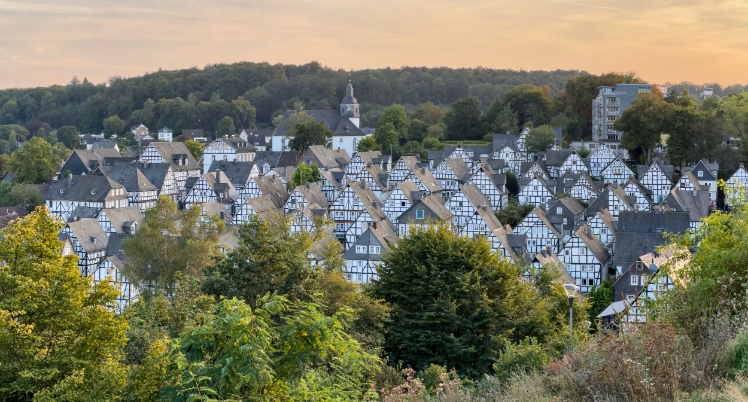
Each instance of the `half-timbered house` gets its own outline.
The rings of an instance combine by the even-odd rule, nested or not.
[[[113,304],[107,307],[118,313],[122,313],[129,304],[137,298],[138,294],[137,288],[132,285],[126,277],[122,274],[125,264],[118,256],[110,255],[103,258],[102,260],[89,276],[95,283],[106,281],[110,283],[113,288],[117,289],[118,292]]]
[[[552,222],[561,221],[562,227],[562,232],[566,238],[570,237],[576,229],[578,223],[584,221],[585,207],[575,199],[569,196],[562,196],[561,198],[553,199],[549,204],[546,212],[549,218]]]
[[[335,201],[342,192],[343,192],[348,181],[343,170],[341,169],[320,169],[320,180],[318,184],[321,190],[329,202]]]
[[[357,176],[359,181],[363,180],[367,182],[372,191],[377,195],[378,199],[382,201],[386,200],[389,196],[391,190],[389,178],[389,173],[388,173],[378,165],[367,165]]]
[[[717,189],[717,177],[718,163],[709,163],[705,160],[701,160],[690,170],[697,181],[708,188],[710,199],[712,203],[716,203],[718,190]]]
[[[409,208],[398,216],[397,222],[398,234],[405,237],[413,228],[425,228],[429,225],[440,224],[445,224],[449,225],[454,215],[449,210],[443,203],[444,201],[440,196],[432,194],[420,198]]]
[[[348,182],[345,188],[339,196],[330,204],[330,213],[335,224],[334,233],[338,239],[344,239],[346,233],[357,219],[365,210],[365,203],[371,204],[379,202],[376,196],[367,185],[365,181]]]
[[[150,182],[142,171],[138,168],[137,164],[128,162],[124,163],[117,163],[113,166],[100,169],[103,174],[110,179],[124,186],[129,198],[129,205],[137,207],[142,211],[154,206],[158,196],[158,188]]]
[[[639,165],[637,169],[639,176],[639,181],[641,185],[652,191],[652,201],[657,204],[660,204],[669,193],[673,185],[673,165],[663,165],[655,158],[650,165]]]
[[[523,162],[521,165],[521,172],[519,177],[522,178],[531,179],[537,176],[545,180],[551,180],[550,173],[546,170],[544,162],[539,160],[535,160],[537,161]]]
[[[453,215],[452,224],[457,230],[462,229],[475,214],[477,210],[485,206],[492,210],[490,202],[475,184],[468,184],[464,186],[447,201],[445,206]]]
[[[271,196],[265,195],[246,199],[236,211],[231,221],[231,225],[240,225],[248,221],[252,216],[256,216],[261,219],[268,219],[275,215],[282,213],[282,209],[278,207]]]
[[[399,238],[388,221],[386,224],[373,223],[348,249],[343,255],[345,262],[345,269],[348,280],[360,283],[367,283],[378,278],[377,267],[381,265],[382,256],[391,250]]]
[[[255,162],[225,162],[221,160],[212,163],[207,172],[215,172],[222,171],[227,177],[237,191],[240,192],[244,189],[253,177],[258,177],[260,174],[258,166]]]
[[[624,162],[617,158],[611,162],[602,170],[600,175],[606,183],[611,183],[615,181],[622,183],[627,182],[630,178],[635,177],[633,172]]]
[[[525,154],[517,149],[514,145],[505,143],[494,150],[491,155],[493,159],[501,159],[505,161],[505,165],[507,169],[512,171],[515,175],[519,176],[522,162],[525,162],[527,158]]]
[[[549,246],[554,252],[558,252],[563,244],[563,239],[562,226],[561,222],[552,222],[550,218],[546,213],[544,209],[537,205],[514,229],[514,232],[521,235],[525,235],[526,239],[526,243],[525,247],[529,255],[535,255],[545,248]]]
[[[217,161],[228,162],[249,162],[253,161],[257,150],[252,144],[241,138],[219,138],[204,147],[202,153],[202,161],[203,169],[202,173],[208,173],[212,164]]]
[[[400,158],[408,167],[410,171],[402,181],[411,181],[417,184],[421,190],[427,194],[436,193],[440,194],[444,189],[425,164],[421,164],[416,156],[404,156]]]
[[[74,150],[59,170],[60,174],[59,179],[63,178],[69,175],[90,175],[103,166],[112,166],[118,162],[132,162],[134,158],[121,155],[119,151],[114,149],[94,149],[90,150]]]
[[[69,176],[52,184],[44,197],[51,213],[63,219],[67,220],[75,208],[79,206],[91,207],[100,209],[105,208],[121,208],[129,205],[129,197],[124,186],[104,176]]]
[[[324,218],[329,205],[327,200],[316,183],[307,183],[297,187],[290,195],[284,206],[284,211],[286,215],[291,217],[292,223],[291,233],[315,230],[315,217]]]
[[[590,169],[588,165],[589,161],[585,160],[578,155],[576,151],[572,151],[564,161],[559,168],[559,177],[565,172],[569,171],[577,175],[585,174],[589,174]]]
[[[689,212],[690,226],[693,230],[697,228],[701,225],[701,220],[711,213],[711,202],[708,191],[704,190],[699,191],[697,190],[676,190],[675,187],[658,208],[661,212]]]
[[[378,151],[369,151],[367,152],[357,152],[353,154],[349,163],[345,169],[345,173],[348,179],[354,181],[358,180],[358,176],[361,171],[368,166],[375,165],[379,166],[384,172],[390,172],[390,155],[383,155]],[[390,175],[390,181],[397,182],[394,175],[395,171],[393,169]]]
[[[475,184],[490,202],[493,210],[497,211],[507,206],[509,202],[509,193],[506,189],[505,183],[506,181],[506,174],[498,174],[487,164],[481,164],[477,171],[468,179],[467,184]]]
[[[444,189],[442,196],[445,200],[452,196],[461,186],[465,184],[470,172],[468,167],[461,158],[446,158],[433,170],[433,175]]]
[[[740,163],[738,169],[726,182],[726,188],[730,190],[735,190],[741,188],[748,188],[748,172],[745,168],[743,163]]]
[[[631,178],[623,187],[623,192],[632,197],[635,197],[637,210],[644,211],[650,211],[652,204],[652,197],[653,195],[651,191],[643,186],[638,180]]]
[[[135,164],[140,171],[141,171],[148,181],[156,187],[158,192],[158,196],[165,196],[175,201],[178,201],[179,191],[176,180],[176,177],[169,163],[161,163],[139,162]]]
[[[590,175],[596,177],[600,177],[604,169],[612,162],[616,159],[615,155],[605,143],[599,143],[588,157],[590,165]]]
[[[560,177],[563,172],[563,168],[567,159],[569,159],[573,151],[567,150],[548,150],[543,157],[543,162],[552,180]],[[571,165],[571,162],[580,160],[578,157],[572,160],[569,165]],[[583,174],[587,172],[579,172]]]
[[[595,215],[588,218],[587,223],[588,227],[592,230],[592,232],[600,241],[605,247],[608,252],[612,254],[615,249],[615,245],[617,221],[613,215],[606,208],[597,212]]]
[[[261,176],[252,178],[248,184],[239,195],[239,200],[233,204],[233,224],[240,224],[246,221],[250,217],[245,213],[253,208],[251,206],[245,206],[247,200],[263,196],[267,196],[276,209],[281,209],[288,199],[288,192],[286,187],[278,177],[272,176]]]
[[[545,204],[553,198],[555,191],[555,181],[546,181],[538,177],[534,177],[531,179],[522,179],[519,181],[520,189],[518,196],[518,200],[520,204],[529,204],[536,205]]]
[[[598,238],[593,235],[591,229],[586,225],[582,225],[575,233],[575,234],[565,245],[559,256],[566,269],[575,280],[580,292],[587,293],[592,287],[597,286],[608,277],[608,267],[610,259],[610,255]]]
[[[186,206],[205,203],[215,200],[224,205],[228,205],[229,207],[239,200],[239,194],[235,189],[226,175],[223,171],[204,173],[200,178],[197,178],[194,184],[189,189],[184,202]]]
[[[189,177],[200,177],[202,170],[199,163],[195,159],[184,144],[179,142],[151,142],[143,152],[139,160],[140,162],[161,163],[169,163],[174,174],[176,185],[179,193],[178,200],[183,201],[186,195],[186,182]]]
[[[62,231],[62,236],[69,238],[74,249],[74,252],[79,256],[78,265],[80,270],[81,276],[87,277],[91,275],[104,258],[107,247],[108,237],[102,228],[96,220],[82,220],[80,221],[68,222]]]
[[[387,217],[382,208],[381,202],[376,199],[370,202],[368,200],[369,194],[374,193],[366,186],[358,190],[360,194],[359,196],[362,201],[367,200],[362,203],[364,209],[356,218],[345,233],[345,238],[344,246],[346,250],[365,232],[367,228],[375,223],[379,225],[387,225],[391,226],[392,231],[396,232],[394,225]]]
[[[132,206],[128,207],[109,209],[103,209],[98,216],[97,219],[100,225],[108,237],[115,233],[134,235],[137,231],[139,226],[142,222],[143,218],[143,214],[139,208]]]
[[[585,214],[588,218],[593,216],[598,212],[606,208],[615,217],[617,217],[621,211],[636,211],[636,197],[630,196],[624,192],[622,188],[615,183],[613,183],[605,188],[602,192],[589,206]]]
[[[422,193],[420,189],[415,183],[407,181],[402,181],[396,185],[387,200],[383,202],[383,209],[385,213],[392,222],[397,222],[398,217],[409,208],[417,201],[421,198]]]

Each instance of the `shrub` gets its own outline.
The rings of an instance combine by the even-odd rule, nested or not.
[[[729,349],[729,367],[731,372],[744,372],[748,371],[748,331],[742,330],[730,344]]]
[[[500,380],[504,381],[517,374],[528,374],[533,372],[539,370],[549,362],[549,357],[535,338],[527,337],[517,344],[507,342],[504,351],[499,357],[498,361],[493,366],[496,375]]]
[[[432,391],[438,387],[442,382],[442,375],[447,375],[447,370],[442,366],[435,364],[431,364],[425,369],[420,372],[419,376],[422,380],[423,384],[427,390]]]

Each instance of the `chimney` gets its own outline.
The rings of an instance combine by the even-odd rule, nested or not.
[[[592,234],[591,229],[588,225],[587,228],[586,232],[588,237],[592,237]]]
[[[425,167],[421,167],[421,170],[422,174],[425,174],[426,169]]]
[[[373,226],[374,229],[377,229],[377,223],[378,222],[374,221],[372,226]]]

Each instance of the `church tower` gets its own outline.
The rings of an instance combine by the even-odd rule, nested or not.
[[[346,95],[342,100],[340,106],[340,113],[341,117],[348,117],[350,121],[359,127],[360,116],[359,109],[359,105],[356,99],[353,94],[353,87],[350,80],[346,88]]]

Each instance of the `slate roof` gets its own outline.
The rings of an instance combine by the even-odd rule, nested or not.
[[[560,167],[566,160],[573,151],[567,150],[556,151],[554,150],[548,150],[546,153],[545,162],[546,166],[553,166]]]
[[[409,203],[413,204],[420,199],[422,194],[420,189],[417,184],[411,181],[403,181],[399,183],[398,182],[398,186],[404,194],[407,199],[408,199]]]
[[[317,184],[318,183],[307,183],[298,187],[297,188],[304,197],[310,205],[315,204],[322,208],[328,209],[329,203]]]
[[[478,187],[475,184],[471,183],[461,187],[460,190],[477,210],[483,206],[487,206],[490,210],[492,206],[490,202]]]
[[[603,265],[609,260],[611,256],[600,241],[591,231],[586,224],[581,226],[575,233],[579,237],[598,260]]]
[[[305,150],[301,158],[301,161],[307,164],[314,163],[318,165],[320,169],[325,168],[334,168],[343,167],[350,163],[350,159],[347,155],[347,151],[343,150],[345,156],[338,152],[328,149],[321,145],[312,145]]]
[[[159,191],[163,188],[165,180],[171,168],[171,164],[167,163],[136,162],[135,164],[149,182],[155,186]]]
[[[266,195],[262,195],[264,196],[250,198],[245,201],[250,204],[259,218],[262,219],[266,219],[270,218],[275,215],[281,213],[281,209],[277,205],[272,198]]]
[[[615,236],[617,231],[618,223],[615,218],[606,207],[604,210],[598,211],[596,215],[601,219],[608,229],[613,236]]]
[[[103,208],[81,206],[79,205],[72,211],[67,221],[70,222],[85,219],[97,219],[99,215]]]
[[[525,248],[527,239],[525,235],[515,235],[512,231],[511,227],[508,224],[507,226],[498,228],[492,231],[502,245],[507,254],[514,262],[519,263],[523,262],[522,254]]]
[[[221,216],[225,224],[229,224],[232,220],[232,216],[225,206],[216,200],[212,200],[212,201],[202,204],[201,207],[205,214],[209,216],[217,216],[220,220]]]
[[[114,233],[109,235],[105,255],[108,256],[115,256],[120,259],[124,259],[124,247],[122,244],[122,240],[128,239],[132,237],[132,235],[124,233]]]
[[[73,235],[86,253],[93,253],[106,250],[108,239],[105,232],[96,220],[80,220],[82,221],[69,222],[67,225]]]
[[[239,194],[231,183],[229,179],[223,171],[219,171],[215,172],[211,172],[203,174],[203,177],[207,183],[213,190],[218,198],[225,200],[224,203],[230,202],[232,203],[239,199]],[[223,198],[220,198],[222,194]]]
[[[628,211],[634,210],[633,206],[636,204],[636,197],[625,194],[620,186],[619,187],[614,183],[605,188],[595,200],[591,202],[586,211],[586,216],[592,216],[602,209],[608,208],[609,202],[609,197],[611,197],[611,192],[615,193],[622,201]]]
[[[266,163],[272,168],[280,166],[296,166],[298,160],[301,154],[299,151],[260,151],[256,152],[254,161],[259,167]]]
[[[544,223],[546,227],[548,227],[552,234],[559,239],[563,239],[563,234],[559,230],[549,218],[545,211],[540,206],[536,206],[532,211],[540,220],[540,221]]]
[[[239,247],[240,247],[240,241],[236,233],[232,231],[228,231],[219,237],[219,244],[225,251],[229,252]]]
[[[152,145],[156,150],[163,160],[171,165],[173,172],[181,171],[202,170],[199,164],[192,155],[184,144],[180,142],[153,142],[148,146]],[[183,165],[178,164],[178,160],[183,160]]]
[[[574,215],[580,215],[586,211],[585,207],[575,199],[569,196],[565,196],[556,201],[561,203],[567,207]]]
[[[333,131],[334,136],[344,136],[349,135],[362,136],[366,135],[347,117],[341,117],[339,110],[304,110],[304,112],[318,122],[323,122],[329,129]],[[298,112],[294,110],[287,110],[284,114],[274,134],[276,136],[287,136],[289,127],[285,123],[293,114]]]
[[[244,162],[216,160],[211,163],[208,172],[214,172],[221,171],[225,173],[231,183],[235,186],[246,186],[249,180],[252,170],[255,165],[255,161],[249,162]]]
[[[467,176],[470,172],[467,166],[463,160],[459,158],[446,158],[445,160],[448,165],[459,181],[465,181]]]
[[[45,198],[47,200],[54,200],[92,202],[104,202],[110,190],[120,188],[124,189],[124,186],[104,176],[85,175],[81,176],[73,176],[71,175],[53,184],[47,192]],[[126,192],[121,196],[115,196],[114,199],[128,199]]]
[[[697,191],[695,195],[693,191],[678,190],[673,189],[660,206],[663,212],[688,212],[691,221],[696,222],[710,214],[710,199],[708,191]]]
[[[666,240],[663,236],[663,232],[679,234],[685,233],[690,227],[690,218],[688,212],[671,212],[667,213],[655,212],[642,212],[620,211],[618,219],[614,260],[616,265],[626,268],[641,255],[652,252],[655,248],[665,244]]]
[[[428,168],[424,166],[419,166],[420,162],[418,158],[414,156],[402,156],[401,158],[409,168],[430,192],[439,192],[444,190],[444,189]]]
[[[137,192],[156,191],[159,189],[154,185],[153,185],[134,163],[117,163],[111,167],[106,167],[101,169],[102,173],[114,181],[123,185],[128,192]]]
[[[667,165],[663,164],[660,160],[654,159],[650,165],[637,165],[638,180],[641,180],[646,174],[651,166],[655,164],[659,165],[661,170],[667,177],[672,183],[673,179],[673,173],[674,169],[673,165]]]
[[[137,206],[129,206],[129,207],[106,209],[103,211],[106,215],[114,229],[118,233],[126,233],[125,226],[134,222],[140,224],[143,219],[143,214]]]
[[[496,150],[496,149],[504,144],[509,144],[516,148],[516,145],[520,135],[508,134],[493,134],[492,143],[492,150]]]
[[[286,187],[279,178],[273,175],[254,177],[253,179],[261,191],[263,195],[269,197],[277,209],[278,208],[282,208],[287,200],[289,195]]]
[[[390,251],[396,245],[398,237],[394,227],[389,221],[386,223],[373,225],[369,227],[343,255],[343,258],[347,260],[358,260],[381,261],[383,255]],[[368,246],[382,246],[381,254],[368,254]],[[363,254],[357,253],[355,245],[363,245],[367,246],[367,253]]]
[[[225,138],[219,138],[215,141],[220,141],[224,143],[233,149],[238,153],[249,153],[256,152],[256,147],[243,139],[239,138],[229,138],[223,137]]]
[[[25,216],[29,213],[24,206],[13,206],[11,207],[4,207],[0,208],[0,229],[7,227],[10,222],[18,218],[21,218]]]

